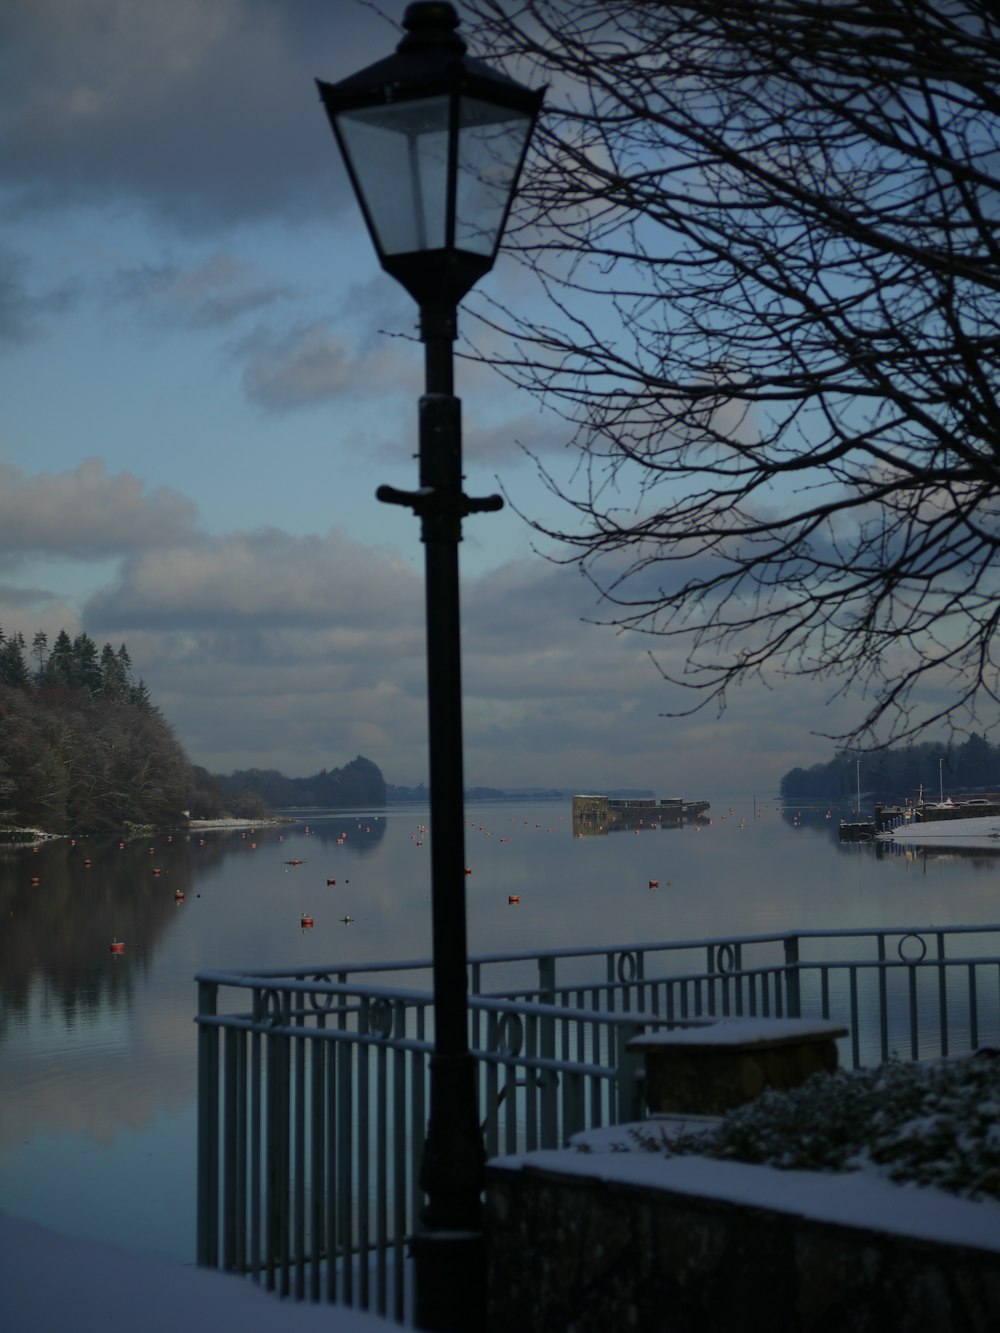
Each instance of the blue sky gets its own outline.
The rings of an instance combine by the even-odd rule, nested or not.
[[[395,783],[426,779],[422,556],[416,519],[374,500],[376,485],[415,486],[416,406],[423,366],[413,301],[377,267],[312,80],[336,80],[393,50],[399,31],[359,0],[7,0],[0,18],[0,209],[0,625],[5,633],[86,629],[99,643],[123,641],[192,759],[217,772],[257,765],[305,775],[364,753]],[[601,613],[585,580],[536,552],[528,526],[510,509],[467,519],[462,549],[467,782],[480,785],[647,786],[662,795],[771,790],[788,767],[829,757],[830,746],[809,733],[845,726],[848,706],[823,707],[822,684],[742,689],[723,716],[662,717],[688,700],[670,692],[647,654],[652,641],[584,622]],[[528,445],[558,472],[571,466],[560,424],[481,366],[459,365],[468,491],[483,495],[503,486],[525,513],[544,517],[551,503],[519,445]],[[480,287],[510,300],[540,301],[528,275],[504,257]],[[384,0],[383,13],[398,22],[406,4]]]

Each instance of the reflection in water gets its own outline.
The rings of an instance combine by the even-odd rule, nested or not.
[[[145,975],[153,965],[163,936],[176,922],[178,909],[194,896],[196,877],[200,887],[222,872],[223,862],[253,855],[267,838],[272,845],[286,836],[273,828],[154,836],[140,840],[98,839],[55,840],[29,848],[0,847],[0,975],[3,979],[3,1007],[0,1011],[0,1041],[8,1024],[24,1017],[32,992],[44,995],[44,1018],[60,1018],[66,1026],[94,1021],[101,1013],[127,1009],[132,1001],[136,973]],[[351,845],[352,852],[363,858],[373,853],[385,835],[385,819],[380,817],[315,819],[303,829],[318,847]],[[120,956],[109,949],[113,939],[124,943]]]
[[[0,1208],[61,1228],[191,1261],[193,1254],[196,971],[214,968],[298,967],[326,971],[350,964],[427,957],[430,951],[429,844],[426,807],[396,808],[379,815],[301,813],[290,825],[128,842],[86,840],[0,850]],[[466,833],[470,952],[497,953],[809,929],[988,922],[996,917],[993,859],[937,855],[917,861],[858,845],[842,847],[826,814],[786,820],[774,806],[713,796],[708,820],[667,829],[638,826],[622,837],[574,838],[570,803],[470,805]],[[108,951],[114,935],[126,943],[121,958]],[[314,929],[302,931],[302,915],[313,917]]]
[[[127,1009],[131,1002],[135,972],[149,970],[160,938],[175,916],[174,890],[187,891],[194,882],[189,849],[180,841],[136,844],[104,840],[79,839],[47,842],[28,852],[6,848],[0,851],[0,911],[5,928],[0,933],[0,973],[3,977],[4,1007],[0,1019],[0,1039],[9,1023],[25,1014],[33,988],[44,994],[46,1017],[58,1017],[68,1026],[92,1021],[104,1010]],[[116,937],[127,944],[122,957],[112,956],[109,943]],[[142,949],[127,948],[142,941]]]

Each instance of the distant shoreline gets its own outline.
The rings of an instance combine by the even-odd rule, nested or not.
[[[202,831],[246,829],[287,825],[297,822],[296,818],[275,816],[256,819],[227,818],[191,820],[185,825],[166,826],[161,829],[145,829],[126,834],[107,830],[96,833],[74,833],[58,834],[34,827],[12,826],[0,826],[0,842],[35,842],[61,840],[67,838],[94,837],[144,838],[154,833],[171,833],[189,831]]]

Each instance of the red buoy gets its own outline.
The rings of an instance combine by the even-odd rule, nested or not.
[[[520,895],[513,894],[508,896],[508,903],[511,905],[520,904]]]
[[[161,868],[154,868],[153,873],[154,877],[159,877],[161,874]]]
[[[649,889],[659,889],[659,879],[650,879],[648,882]]]
[[[40,886],[40,877],[34,875],[31,879],[31,886]]]
[[[179,902],[183,901],[185,897],[185,891],[178,889],[175,892],[175,901]]]
[[[110,944],[110,953],[113,955],[122,955],[125,951],[125,945],[123,941],[119,941],[115,936]]]
[[[336,885],[336,878],[327,878],[327,885],[330,886]]]
[[[310,915],[303,914],[301,917],[301,927],[304,929],[310,929],[314,927],[314,918]]]

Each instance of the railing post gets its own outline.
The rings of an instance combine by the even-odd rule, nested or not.
[[[796,934],[784,937],[785,991],[785,1013],[789,1018],[801,1018],[801,1006],[799,964],[799,939]]]
[[[197,1261],[199,1265],[218,1267],[219,1078],[218,1059],[219,1043],[217,1026],[201,1021],[217,1015],[217,983],[198,980],[198,1106],[197,1187]]]
[[[643,1025],[631,1023],[616,1025],[614,1030],[616,1038],[617,1098],[616,1123],[624,1123],[642,1118],[644,1111],[644,1098],[643,1087],[644,1059],[642,1055],[628,1051],[628,1042],[643,1031]]]
[[[554,956],[549,955],[538,959],[538,977],[539,995],[542,1003],[555,1004],[556,961]]]
[[[558,1079],[552,1070],[544,1070],[541,1075],[541,1138],[543,1147],[561,1147],[558,1141]],[[555,959],[550,956],[538,959],[540,1002],[550,1005],[555,1004]],[[556,1053],[555,1018],[551,1013],[541,1017],[539,1025],[539,1055],[544,1059],[554,1060]]]

